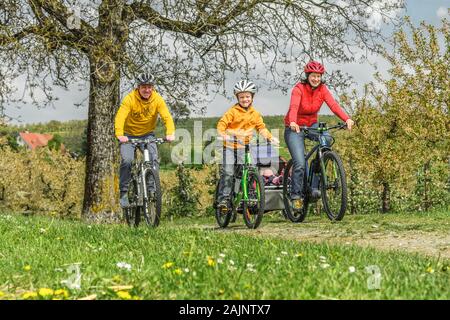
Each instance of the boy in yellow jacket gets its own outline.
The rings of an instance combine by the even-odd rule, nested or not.
[[[145,139],[155,135],[153,132],[156,126],[158,115],[162,118],[166,128],[166,140],[170,142],[175,139],[175,128],[173,120],[163,98],[154,89],[154,85],[155,79],[153,75],[148,73],[143,73],[137,77],[137,88],[135,89],[124,98],[115,118],[115,134],[117,138],[121,143],[120,148],[121,157],[119,190],[120,188],[120,204],[123,208],[129,206],[127,192],[131,177],[131,167],[134,156],[134,147],[130,144],[126,144],[128,138],[139,139]],[[150,152],[150,156],[156,169],[159,169],[157,145],[153,143],[149,146]]]
[[[242,164],[244,152],[244,146],[230,141],[234,141],[234,136],[239,141],[247,143],[251,140],[252,132],[255,128],[261,135],[275,144],[279,144],[279,140],[270,133],[266,128],[261,115],[253,106],[253,99],[256,92],[256,87],[253,82],[246,80],[242,80],[234,85],[234,93],[239,101],[227,111],[218,122],[217,127],[218,134],[226,141],[223,156],[223,164],[221,168],[218,195],[217,201],[219,210],[224,211],[228,210],[228,203],[232,188],[232,179],[234,172],[235,159],[233,154],[237,153],[238,162]]]

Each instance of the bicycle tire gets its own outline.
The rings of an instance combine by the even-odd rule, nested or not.
[[[149,178],[154,180],[155,184],[155,190],[152,196],[149,191],[147,194],[147,198],[144,201],[143,209],[144,219],[149,227],[157,227],[160,223],[162,200],[162,196],[161,191],[160,180],[158,172],[152,168],[148,168],[145,172],[145,180],[148,184]]]
[[[218,200],[217,202],[220,179],[216,185],[216,187],[214,201],[215,217],[218,224],[220,228],[225,228],[229,225],[231,217],[232,217],[232,209],[230,204],[229,203],[228,209],[226,213],[222,213],[220,209],[218,207],[217,209]]]
[[[283,178],[283,199],[285,210],[286,215],[291,222],[298,223],[303,222],[306,217],[308,210],[309,200],[307,195],[304,196],[302,209],[296,210],[293,209],[290,194],[291,169],[293,165],[293,161],[294,160],[290,159],[287,164],[284,171]],[[307,182],[304,178],[304,188]],[[304,176],[306,177],[306,173]]]
[[[333,151],[326,151],[323,155],[324,168],[321,168],[322,173],[321,182],[321,194],[325,212],[330,220],[335,221],[340,221],[344,217],[347,205],[347,190],[346,177],[343,163],[338,154]],[[333,208],[331,201],[331,190],[340,191],[340,200],[336,199],[339,203],[338,208]],[[331,170],[328,166],[330,161],[337,165]],[[325,185],[323,176],[326,175],[328,184]],[[333,171],[331,173],[327,171],[327,170]],[[338,176],[335,176],[337,172]]]
[[[247,187],[249,199],[243,202],[243,214],[245,223],[248,228],[252,229],[256,229],[260,224],[262,220],[264,212],[265,202],[264,186],[262,178],[257,172],[258,171],[249,170],[247,180]]]
[[[133,178],[129,185],[128,193],[128,197],[130,205],[129,207],[125,208],[123,208],[125,219],[128,225],[131,226],[138,227],[140,222],[140,209],[141,209],[137,204],[137,181]]]

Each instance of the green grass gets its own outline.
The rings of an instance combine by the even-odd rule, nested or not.
[[[173,222],[164,221],[158,229],[139,228],[134,230],[124,225],[89,225],[75,221],[68,221],[39,217],[27,217],[12,215],[0,215],[0,294],[3,299],[22,299],[24,292],[31,291],[35,292],[42,288],[60,289],[64,287],[61,282],[75,275],[68,272],[71,264],[80,263],[81,279],[81,290],[69,290],[69,300],[96,294],[96,299],[118,299],[117,291],[122,285],[122,293],[145,299],[449,299],[450,270],[446,260],[396,252],[381,252],[349,245],[335,246],[244,235],[230,230],[226,232],[212,228],[191,228],[190,224],[203,219],[180,219]],[[370,266],[377,266],[381,273],[380,289],[368,289],[368,282],[375,278],[365,270]],[[121,269],[116,265],[120,262],[131,264],[131,270]],[[357,271],[349,272],[349,267],[354,267]],[[24,266],[31,266],[30,270],[25,270]],[[214,224],[212,216],[208,222]]]

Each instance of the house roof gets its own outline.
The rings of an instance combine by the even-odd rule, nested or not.
[[[19,135],[28,146],[29,148],[33,150],[38,147],[46,146],[48,143],[48,141],[52,139],[54,135],[48,134],[30,133],[24,132],[20,132]]]

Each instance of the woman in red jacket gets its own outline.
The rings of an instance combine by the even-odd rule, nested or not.
[[[294,209],[300,209],[303,205],[302,195],[305,167],[304,141],[305,137],[304,132],[300,130],[300,126],[318,126],[317,121],[318,113],[323,103],[327,104],[333,113],[346,122],[349,131],[354,123],[334,99],[326,86],[322,81],[322,75],[325,71],[324,66],[317,61],[311,61],[305,66],[304,70],[306,78],[295,86],[292,91],[289,110],[284,119],[285,127],[284,137],[293,161],[293,166],[291,190],[291,198]],[[312,140],[317,140],[317,136],[310,132],[306,137]]]

